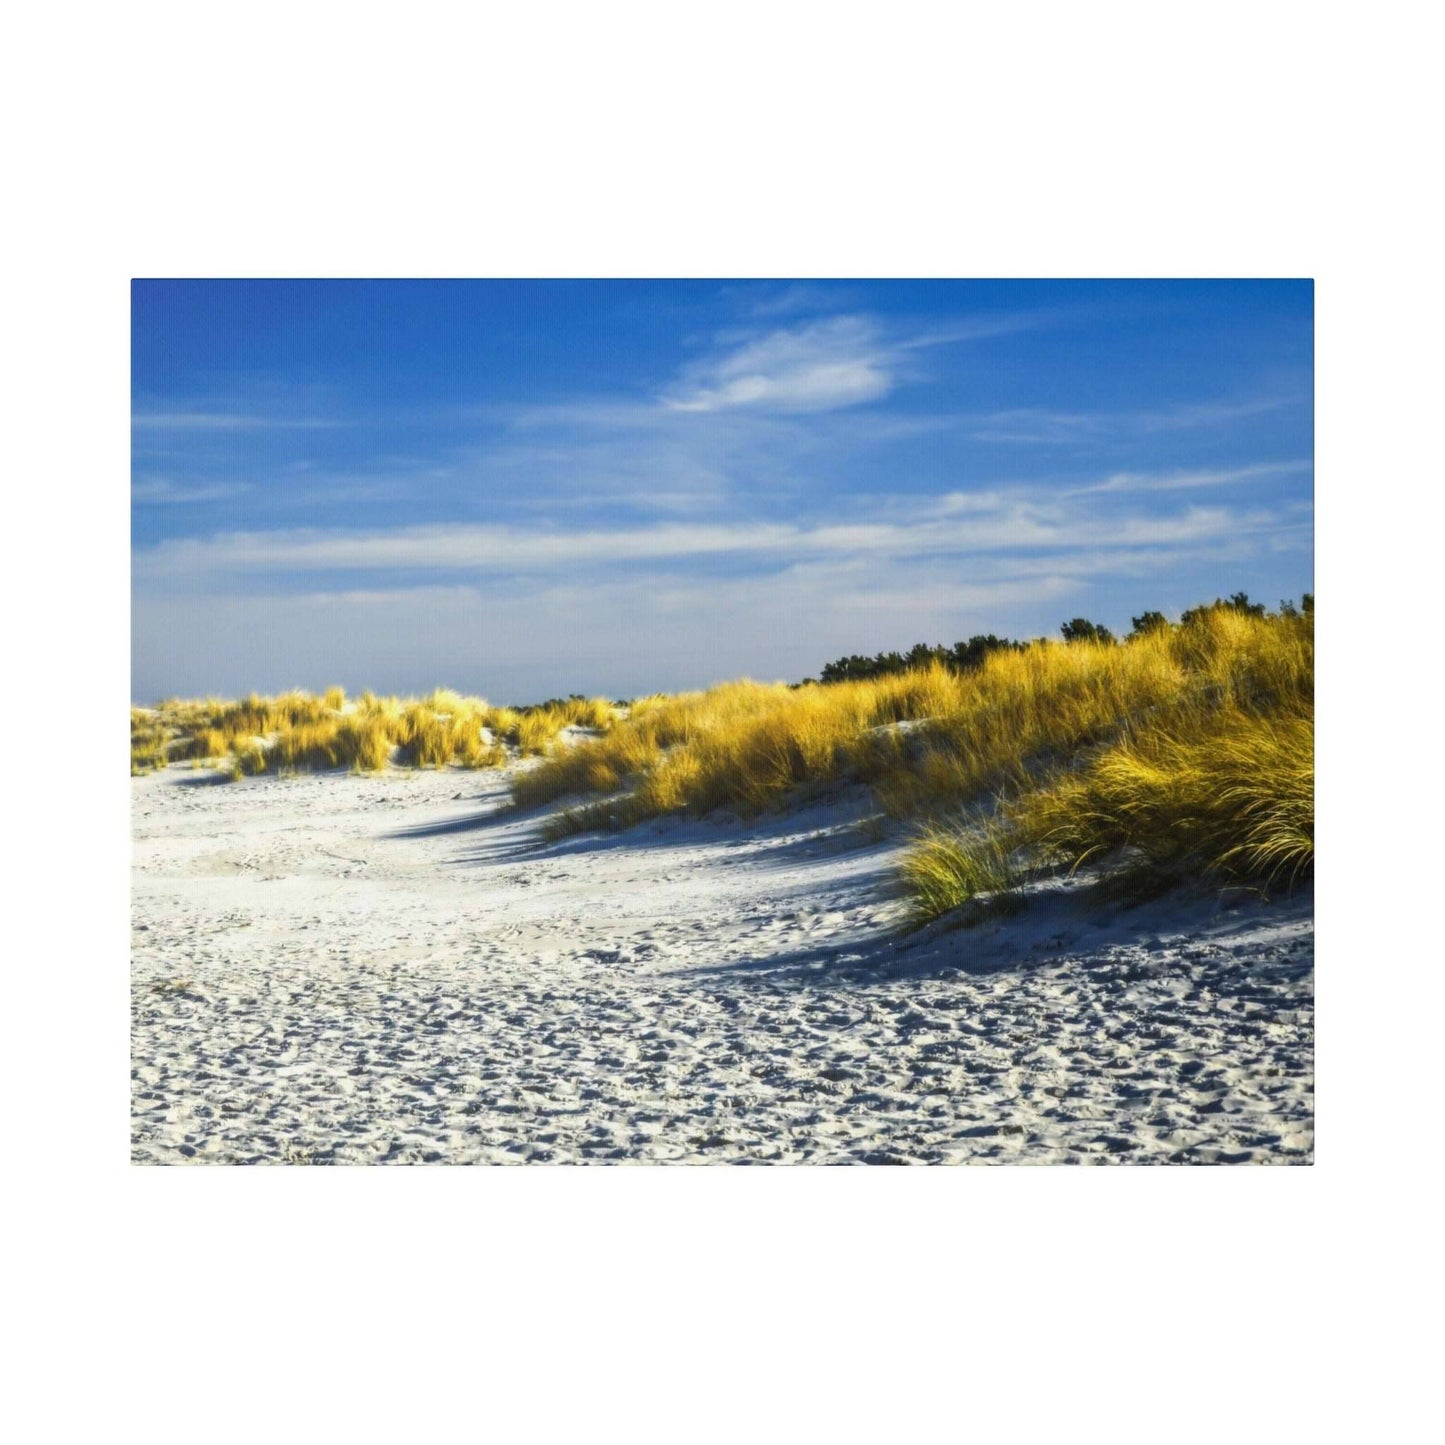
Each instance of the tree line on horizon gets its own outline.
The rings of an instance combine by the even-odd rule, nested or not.
[[[957,673],[976,672],[991,653],[1025,650],[1032,642],[1003,638],[991,633],[975,635],[952,645],[916,643],[905,652],[882,652],[871,657],[853,654],[826,664],[817,679],[806,678],[800,686],[813,682],[831,683],[868,680],[936,665]],[[1186,628],[1215,610],[1232,610],[1258,619],[1270,615],[1293,617],[1313,612],[1313,593],[1304,593],[1299,604],[1282,599],[1277,614],[1269,614],[1265,604],[1251,601],[1247,593],[1242,591],[1183,612],[1177,625]],[[1061,623],[1060,632],[1065,643],[1091,642],[1109,645],[1119,641],[1109,628],[1080,616]],[[1130,641],[1157,629],[1175,627],[1162,612],[1150,610],[1131,618],[1132,628],[1123,640]]]

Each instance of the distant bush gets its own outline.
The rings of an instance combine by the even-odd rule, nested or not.
[[[952,646],[916,644],[906,653],[890,652],[872,656],[852,655],[828,664],[822,669],[819,680],[823,683],[862,681],[938,665],[959,673],[976,671],[993,652],[1023,649],[1027,644],[988,635],[974,635],[966,642],[958,642]]]
[[[1131,631],[1128,635],[1129,639],[1140,637],[1150,632],[1168,628],[1170,624],[1167,618],[1163,613],[1156,611],[1147,611],[1142,614],[1131,619],[1132,625]]]
[[[1181,614],[1180,626],[1190,626],[1211,612],[1228,611],[1251,617],[1262,618],[1268,614],[1264,604],[1251,602],[1247,593],[1242,591],[1234,594],[1228,599],[1216,599],[1213,603],[1187,610]],[[1311,607],[1312,599],[1309,594],[1305,594]]]
[[[1102,644],[1112,644],[1115,640],[1111,631],[1107,628],[1081,617],[1077,617],[1061,624],[1061,632],[1065,643],[1088,642]]]

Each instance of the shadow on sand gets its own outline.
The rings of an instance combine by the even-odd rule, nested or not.
[[[971,926],[948,916],[917,930],[874,928],[843,941],[833,940],[759,958],[733,958],[687,971],[689,976],[755,980],[760,986],[784,988],[868,987],[908,981],[1011,973],[1068,962],[1126,985],[1205,966],[1213,992],[1242,1000],[1273,998],[1275,984],[1308,977],[1313,967],[1312,947],[1303,956],[1289,947],[1289,938],[1303,927],[1313,931],[1313,886],[1271,899],[1205,888],[1184,888],[1137,905],[1112,903],[1100,893],[1095,880],[1064,878],[1031,892],[1022,910]]]
[[[478,845],[456,855],[452,866],[480,865],[508,858],[554,860],[623,853],[656,854],[704,848],[709,851],[709,866],[742,867],[758,872],[823,868],[844,857],[862,860],[870,853],[877,855],[876,872],[880,881],[892,872],[893,844],[877,842],[850,828],[808,826],[805,820],[783,817],[742,825],[732,818],[670,819],[612,832],[587,833],[550,841],[541,836],[542,818],[524,820],[511,813],[496,821],[496,830],[486,839],[490,817],[472,822],[466,829],[436,828],[436,833],[469,831]]]
[[[970,925],[956,915],[905,932],[902,909],[887,908],[887,919],[858,932],[759,956],[735,955],[685,971],[691,977],[754,981],[766,988],[828,988],[1010,972],[1069,961],[1129,981],[1178,970],[1184,957],[1201,957],[1216,940],[1235,953],[1236,965],[1222,970],[1227,990],[1248,989],[1252,967],[1238,968],[1238,940],[1258,934],[1264,967],[1274,950],[1265,937],[1313,919],[1313,886],[1273,901],[1223,893],[1217,888],[1181,888],[1156,898],[1130,903],[1106,896],[1091,877],[1055,876],[1030,885],[1021,911]],[[894,868],[905,829],[891,826],[882,839],[858,817],[841,817],[835,802],[744,821],[727,814],[659,819],[615,832],[592,832],[549,841],[540,832],[559,809],[516,810],[500,799],[476,811],[384,835],[396,839],[456,836],[468,839],[447,866],[461,868],[614,854],[706,849],[708,867],[740,866],[761,874],[778,870],[804,874],[850,859],[849,886],[882,905],[900,899]]]
[[[197,788],[230,785],[232,780],[228,774],[217,771],[209,771],[170,779],[171,786],[186,788]]]

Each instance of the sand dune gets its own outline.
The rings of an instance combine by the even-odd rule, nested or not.
[[[901,846],[859,825],[864,799],[851,795],[757,824],[673,821],[614,836],[541,843],[538,817],[507,813],[502,775],[453,772],[253,779],[212,787],[208,773],[174,770],[134,780],[133,1157],[137,1162],[879,1162],[1310,1161],[1313,1148],[1312,1027],[1313,899],[1175,898],[1105,914],[1083,907],[1075,884],[1046,884],[1023,915],[967,931],[938,927],[901,938],[890,874]]]

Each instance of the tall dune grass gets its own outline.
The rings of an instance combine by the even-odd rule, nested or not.
[[[1076,867],[1094,860],[1120,859],[1122,874],[1156,879],[1208,875],[1263,884],[1291,883],[1309,870],[1313,861],[1313,719],[1303,714],[1253,715],[1230,707],[1190,729],[1181,726],[1141,729],[1071,773],[1062,775],[1020,798],[1011,810],[1018,843],[1040,859]]]
[[[350,704],[339,686],[318,697],[297,689],[271,698],[252,694],[238,700],[168,699],[155,710],[132,709],[132,774],[155,770],[174,760],[221,763],[233,779],[262,772],[294,772],[343,768],[358,772],[375,772],[393,763],[428,768],[455,766],[474,769],[502,766],[513,753],[548,755],[566,727],[606,729],[620,714],[608,699],[574,697],[523,709],[493,707],[483,699],[440,688],[421,698],[405,699],[365,692]]]
[[[750,816],[776,805],[800,786],[855,780],[873,784],[886,808],[900,817],[945,808],[987,787],[998,788],[1025,778],[1031,766],[1050,751],[1073,750],[1116,729],[1122,717],[1168,704],[1189,685],[1188,668],[1165,649],[1148,642],[1126,646],[1044,643],[990,657],[977,672],[962,675],[937,666],[869,680],[793,688],[739,681],[699,693],[643,701],[604,737],[574,748],[514,781],[517,802],[528,806],[573,793],[608,793],[629,787],[635,815],[728,807]]]
[[[557,738],[564,728],[573,727],[597,731],[609,729],[620,715],[615,705],[605,698],[576,697],[552,701],[516,711],[508,709],[505,721],[499,716],[498,725],[503,736],[517,747],[523,756],[547,756],[553,751]]]
[[[430,768],[499,766],[515,755],[540,759],[509,780],[518,807],[572,800],[545,824],[549,835],[628,825],[663,814],[727,809],[749,817],[837,783],[866,785],[886,813],[919,826],[902,871],[919,920],[958,908],[971,918],[1017,901],[1019,880],[1040,869],[1096,867],[1134,887],[1206,876],[1276,887],[1306,875],[1313,865],[1313,613],[1284,608],[1275,616],[1222,603],[1194,610],[1177,626],[1158,619],[1121,644],[1103,634],[985,651],[967,671],[938,663],[840,682],[792,687],[741,680],[698,692],[637,698],[625,710],[603,698],[572,697],[511,709],[441,688],[420,699],[293,691],[271,698],[176,700],[132,712],[132,772],[146,772],[176,758],[226,761],[231,774],[328,768],[374,771],[394,763]]]
[[[728,808],[752,816],[809,789],[847,781],[869,785],[888,814],[926,824],[904,867],[904,879],[924,916],[1011,889],[983,886],[1016,868],[1126,861],[1135,874],[1169,878],[1207,874],[1271,884],[1294,880],[1313,866],[1313,614],[1258,617],[1227,607],[1200,609],[1186,625],[1151,627],[1122,645],[1095,639],[993,652],[975,670],[960,674],[937,665],[865,680],[794,688],[740,681],[697,693],[642,699],[604,736],[557,754],[511,782],[520,807],[573,796],[578,802],[548,822],[549,833],[623,827],[660,814]],[[994,820],[986,830],[966,820],[982,812]]]
[[[1127,647],[1167,658],[1182,668],[1181,687],[1172,695],[1122,714],[1105,735],[1087,734],[996,795],[997,817],[988,828],[959,824],[940,848],[937,836],[925,833],[904,860],[902,872],[919,921],[973,902],[979,869],[990,867],[1019,876],[1044,868],[1096,868],[1106,889],[1126,897],[1146,895],[1185,881],[1212,880],[1269,889],[1291,886],[1312,871],[1314,858],[1313,616],[1257,618],[1218,608],[1166,633],[1159,629]]]
[[[131,708],[131,775],[138,776],[165,767],[169,761],[169,744],[172,728],[161,720],[159,713],[147,709]]]
[[[977,923],[990,916],[1017,911],[1022,905],[1025,874],[1017,863],[1017,838],[1008,827],[986,822],[969,827],[933,823],[925,826],[902,861],[899,873],[909,895],[913,921],[920,924],[949,912],[962,911],[964,922]]]

